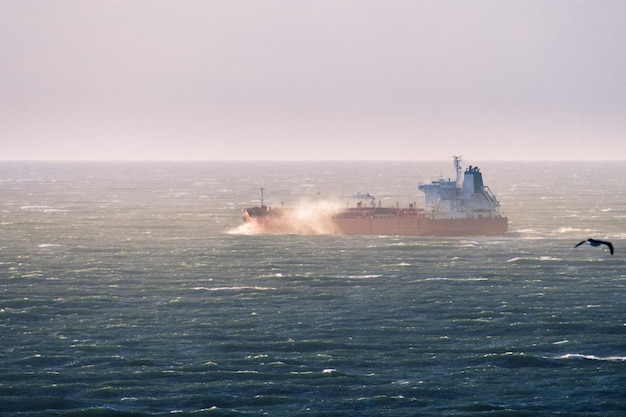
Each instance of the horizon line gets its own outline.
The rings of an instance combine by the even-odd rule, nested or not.
[[[0,158],[0,162],[127,162],[131,163],[136,162],[166,162],[170,163],[207,162],[439,162],[444,161],[448,163],[449,159],[439,159],[435,158],[429,159],[4,159]],[[614,158],[616,159],[538,159],[495,159],[491,158],[483,159],[464,158],[460,156],[460,160],[477,160],[485,162],[624,162],[626,159]]]

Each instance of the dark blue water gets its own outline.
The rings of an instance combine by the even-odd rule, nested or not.
[[[626,414],[626,268],[626,208],[624,163],[606,163],[600,176],[591,163],[480,163],[485,179],[510,218],[510,232],[503,237],[443,238],[380,236],[269,236],[241,234],[240,209],[258,198],[258,187],[265,186],[268,203],[368,191],[391,204],[422,200],[416,185],[452,171],[450,163],[0,163],[0,414],[10,416],[132,416],[187,415],[225,416],[256,415],[289,416],[620,416]],[[617,250],[612,257],[604,248],[572,247],[587,236],[612,240]]]

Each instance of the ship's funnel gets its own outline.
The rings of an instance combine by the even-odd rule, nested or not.
[[[480,193],[483,189],[484,185],[483,184],[482,175],[478,167],[474,167],[470,166],[464,173],[464,181],[462,189],[464,195],[470,195],[476,193]]]

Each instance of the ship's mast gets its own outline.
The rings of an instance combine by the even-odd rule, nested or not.
[[[264,188],[262,187],[260,187],[261,195],[261,207],[265,206],[264,205]]]
[[[457,188],[462,188],[463,184],[463,180],[461,162],[462,157],[460,156],[454,156],[453,155],[456,174],[456,184]]]

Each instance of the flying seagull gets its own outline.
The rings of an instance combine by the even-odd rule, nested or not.
[[[611,255],[613,255],[614,251],[614,249],[612,243],[607,241],[598,240],[590,238],[589,239],[582,241],[573,247],[577,247],[585,243],[587,243],[591,246],[595,247],[599,246],[603,244],[608,246]]]

